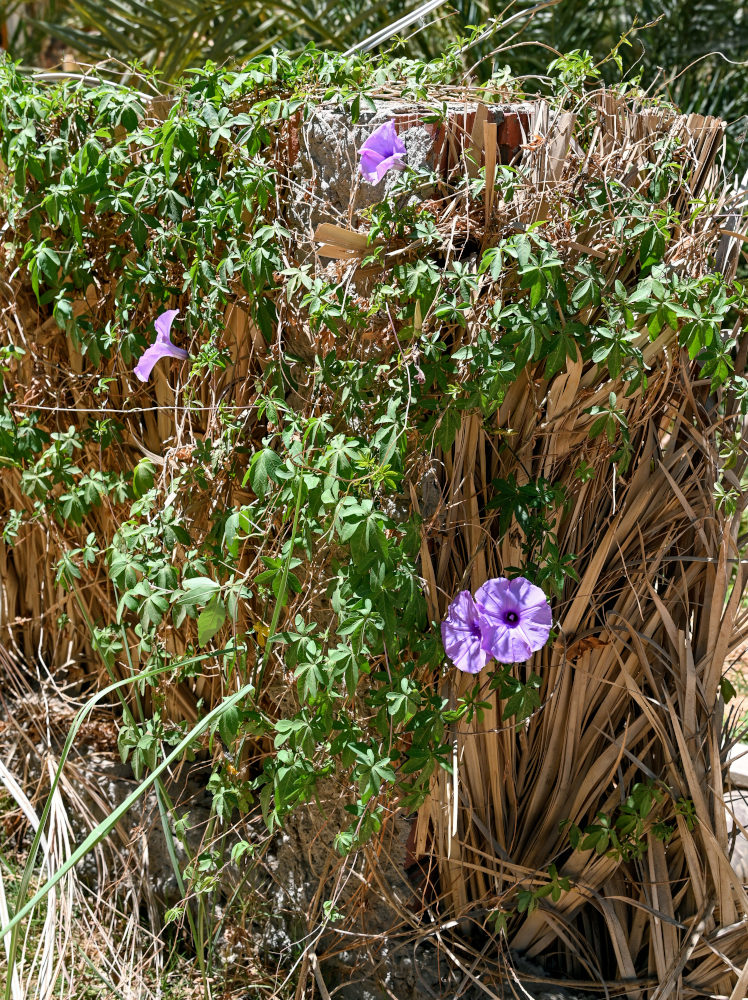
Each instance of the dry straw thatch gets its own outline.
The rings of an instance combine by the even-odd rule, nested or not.
[[[526,666],[542,677],[541,708],[519,729],[504,721],[495,694],[481,722],[454,728],[454,775],[440,772],[417,819],[413,854],[430,870],[426,889],[429,912],[483,923],[487,909],[509,908],[517,889],[542,886],[552,862],[573,884],[555,903],[547,896],[530,915],[509,917],[508,944],[533,956],[554,954],[574,977],[605,985],[607,994],[655,1000],[713,995],[739,1000],[748,993],[748,895],[730,866],[724,792],[725,758],[720,680],[725,659],[745,634],[738,522],[716,508],[712,489],[720,466],[717,440],[737,427],[730,398],[716,406],[696,366],[678,347],[676,334],[666,326],[652,343],[643,327],[640,340],[650,372],[648,392],[624,396],[625,385],[591,362],[572,361],[548,382],[531,366],[509,392],[491,425],[466,412],[450,453],[425,455],[414,465],[412,503],[424,504],[424,467],[440,486],[439,504],[423,509],[422,574],[432,620],[439,621],[455,593],[522,564],[517,525],[500,537],[498,513],[489,506],[494,479],[515,476],[519,484],[541,476],[566,488],[571,503],[555,515],[560,552],[576,554],[579,577],[554,605],[559,639]],[[600,234],[575,232],[564,212],[564,198],[589,176],[617,179],[634,189],[669,135],[681,138],[682,186],[670,198],[680,220],[667,250],[667,262],[687,274],[704,274],[714,256],[733,274],[741,237],[726,225],[719,152],[723,125],[714,119],[635,107],[603,93],[583,148],[577,141],[577,110],[559,114],[540,101],[496,113],[473,99],[437,137],[430,155],[441,170],[475,170],[466,149],[481,157],[488,180],[482,214],[466,217],[462,205],[443,203],[439,222],[447,248],[470,238],[485,248],[498,235],[541,219],[566,256],[591,255],[628,289],[636,279],[637,261],[620,262]],[[0,623],[22,655],[80,669],[93,661],[77,605],[54,583],[54,565],[63,549],[80,545],[89,531],[108,541],[122,513],[102,506],[74,538],[70,526],[26,533],[11,549],[0,542]],[[123,410],[122,465],[131,468],[143,454],[155,455],[166,484],[171,463],[210,433],[222,399],[241,409],[252,404],[252,377],[263,370],[266,346],[239,306],[231,306],[225,321],[234,367],[198,390],[199,409],[183,410],[163,373],[156,373],[154,409],[130,407],[131,377],[118,360],[112,363],[108,405]],[[39,407],[49,429],[61,429],[98,409],[82,357],[38,308],[17,274],[1,283],[4,321],[29,349],[16,374],[19,407]],[[569,848],[568,820],[584,829],[600,811],[610,816],[634,784],[650,777],[666,795],[645,826],[646,852],[630,861]],[[331,217],[315,234],[295,232],[297,261],[315,249],[318,274],[337,266],[348,281],[363,253],[360,219]],[[626,475],[617,477],[606,435],[590,439],[591,407],[605,403],[613,391],[627,416],[633,456]],[[223,680],[214,674],[166,692],[174,714],[191,717],[196,697],[220,698]],[[91,620],[113,620],[110,591],[103,573],[81,587]],[[497,202],[492,181],[497,164],[510,159],[522,165],[522,181],[513,203]],[[274,164],[294,192],[291,164],[305,133],[291,125],[280,138]],[[4,509],[24,507],[16,476],[3,472],[0,483]],[[109,290],[101,287],[79,306],[105,319]],[[678,829],[666,845],[651,829],[666,810]],[[241,503],[233,488],[217,482],[221,503]],[[696,823],[673,807],[680,799],[692,799]],[[481,314],[478,301],[462,337],[472,337]],[[298,317],[287,304],[281,314],[291,332]],[[73,625],[65,632],[53,625],[63,609]],[[583,461],[595,472],[586,482],[574,475]],[[735,370],[744,369],[748,342],[741,341]],[[454,677],[447,686],[454,699],[464,690]],[[685,209],[699,199],[705,209],[693,216]],[[292,617],[306,599],[303,594],[286,612]],[[481,957],[487,962],[496,940],[490,939]],[[169,635],[175,649],[185,637]],[[174,443],[165,456],[160,442]]]
[[[560,638],[526,667],[542,676],[542,707],[519,732],[504,722],[495,696],[481,724],[456,728],[453,777],[441,772],[418,819],[418,853],[432,849],[450,913],[473,913],[477,900],[499,907],[517,885],[540,887],[538,873],[560,858],[574,888],[553,905],[541,905],[509,935],[511,946],[537,957],[560,948],[572,968],[597,978],[608,959],[628,988],[608,982],[608,989],[633,997],[678,997],[723,994],[737,1000],[748,990],[748,894],[729,864],[720,681],[726,657],[744,635],[746,620],[740,606],[744,584],[736,518],[731,521],[716,511],[712,488],[719,463],[714,436],[725,427],[693,365],[667,329],[644,350],[653,371],[648,392],[624,401],[635,456],[625,480],[617,483],[604,436],[591,442],[588,407],[603,402],[611,391],[622,401],[624,384],[602,380],[596,366],[571,363],[549,383],[530,369],[508,394],[491,434],[474,415],[464,418],[452,453],[443,457],[443,496],[447,529],[425,534],[422,555],[435,620],[444,616],[450,596],[460,587],[474,588],[523,560],[515,530],[499,538],[497,511],[485,512],[493,479],[515,475],[519,483],[541,476],[565,486],[574,502],[555,524],[561,551],[580,555],[580,582],[568,585],[556,609]],[[693,829],[679,814],[676,834],[666,847],[647,827],[647,854],[630,862],[581,850],[568,857],[568,820],[583,827],[600,811],[610,816],[637,775],[657,777],[675,798],[692,798],[698,820]],[[600,134],[591,156],[601,171],[634,171],[663,119],[603,104]],[[700,197],[720,183],[713,164],[720,137],[720,123],[691,115],[668,123],[683,135],[694,169],[682,198]],[[547,188],[576,182],[577,163],[570,172],[554,155],[550,132],[548,157],[537,157],[528,172],[528,222],[553,195]],[[674,266],[705,267],[707,253],[720,240],[717,210],[693,232],[676,232],[670,256]],[[636,265],[610,258],[608,272],[626,283]],[[583,486],[573,477],[582,460],[596,469]],[[497,448],[498,434],[510,427],[512,448]],[[574,125],[568,117],[556,125],[568,137]],[[607,256],[590,233],[590,251]],[[737,366],[744,364],[747,345],[743,340]],[[649,980],[633,984],[645,969]]]
[[[598,982],[613,995],[655,998],[720,995],[739,1000],[748,988],[748,894],[729,863],[721,677],[727,655],[745,635],[746,618],[740,607],[744,581],[738,542],[739,517],[727,518],[715,506],[713,487],[720,462],[716,437],[734,426],[730,399],[717,411],[704,381],[667,326],[652,343],[643,324],[640,341],[651,376],[647,394],[624,395],[625,385],[592,363],[572,362],[549,382],[530,367],[508,393],[491,429],[475,413],[464,416],[451,453],[434,455],[442,500],[424,524],[421,559],[432,620],[441,621],[454,594],[522,564],[521,532],[499,532],[499,511],[490,508],[494,480],[515,477],[519,485],[541,477],[563,486],[573,502],[556,516],[560,552],[577,554],[580,575],[555,606],[560,637],[522,670],[542,676],[541,709],[518,731],[502,718],[502,703],[484,687],[490,705],[481,722],[455,726],[452,776],[441,770],[417,819],[414,853],[430,871],[427,892],[438,888],[444,912],[481,923],[487,908],[510,909],[518,886],[529,890],[549,883],[548,867],[555,862],[574,888],[520,920],[509,918],[509,944],[533,957],[561,954],[569,972]],[[523,135],[524,185],[510,209],[521,226],[546,218],[560,245],[600,258],[609,279],[631,285],[638,261],[621,261],[596,234],[563,233],[562,197],[592,173],[637,186],[641,165],[657,157],[656,140],[675,135],[682,139],[683,187],[671,199],[682,219],[690,199],[714,199],[697,223],[673,231],[668,263],[688,274],[704,273],[711,253],[734,272],[740,235],[725,228],[718,157],[723,125],[714,119],[635,110],[604,94],[596,132],[582,157],[575,145],[575,114],[550,115],[542,101],[515,114]],[[666,845],[653,832],[658,810],[645,823],[646,852],[631,861],[581,850],[569,854],[568,823],[584,827],[619,807],[635,782],[649,777],[676,800],[692,799],[697,822],[676,813],[677,832]],[[590,440],[591,407],[605,403],[612,391],[625,411],[634,455],[626,477],[617,481],[606,436]],[[480,151],[489,176],[503,135],[479,106],[476,116],[459,120],[464,144]],[[354,237],[335,233],[325,226],[317,235],[339,259],[356,254]],[[492,185],[486,184],[484,245],[490,245]],[[458,675],[446,688],[452,699],[466,692],[474,681]],[[582,485],[575,474],[584,461],[596,473]],[[735,369],[743,371],[748,345],[743,340]],[[515,116],[504,114],[504,137]]]

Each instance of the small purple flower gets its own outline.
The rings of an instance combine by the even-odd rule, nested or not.
[[[489,580],[478,589],[475,596],[475,606],[477,610],[482,638],[483,649],[500,663],[524,662],[545,645],[549,637],[552,621],[551,608],[543,591],[522,576],[511,580],[500,578]]]
[[[179,314],[179,310],[166,310],[157,317],[154,324],[157,333],[156,340],[143,354],[134,370],[134,374],[143,382],[147,381],[155,364],[162,358],[168,356],[183,360],[189,356],[187,351],[172,344],[170,337],[170,330],[175,317]]]
[[[481,627],[477,610],[471,594],[467,591],[461,591],[449,606],[447,618],[442,622],[441,629],[444,647],[447,654],[457,668],[462,671],[475,674],[482,670],[489,658],[482,645]]]
[[[359,151],[361,158],[360,169],[364,178],[372,184],[378,184],[390,168],[402,169],[404,165],[404,157],[406,153],[406,147],[397,134],[393,120],[389,120],[380,126],[368,137]]]

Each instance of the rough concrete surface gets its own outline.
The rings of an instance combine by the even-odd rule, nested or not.
[[[384,199],[397,180],[397,171],[390,171],[378,185],[372,185],[361,177],[358,167],[358,151],[368,136],[380,125],[394,116],[415,114],[415,106],[401,103],[389,102],[374,113],[364,112],[354,125],[349,114],[344,108],[319,107],[313,110],[300,129],[298,155],[292,166],[291,175],[295,186],[290,204],[286,206],[287,221],[309,238],[320,222],[331,222],[347,227],[360,228],[360,212]],[[406,147],[406,159],[409,166],[419,169],[427,166],[434,140],[426,126],[415,121],[400,132],[400,136]]]

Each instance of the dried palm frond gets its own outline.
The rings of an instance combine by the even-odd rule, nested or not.
[[[713,487],[720,464],[715,435],[735,418],[728,412],[719,417],[697,368],[667,331],[645,349],[652,371],[647,393],[625,396],[625,385],[594,365],[571,361],[549,382],[532,370],[509,391],[492,428],[466,414],[451,453],[439,456],[447,525],[425,530],[421,557],[435,617],[442,618],[453,595],[522,564],[519,527],[502,534],[490,504],[496,480],[544,478],[563,487],[570,503],[556,515],[559,552],[578,556],[579,581],[568,580],[556,606],[557,640],[520,670],[519,677],[540,674],[542,706],[523,724],[504,718],[502,701],[484,685],[480,695],[491,703],[481,722],[454,726],[454,775],[440,773],[418,818],[418,851],[436,857],[443,912],[484,925],[486,909],[506,912],[509,945],[531,957],[559,953],[568,970],[632,997],[742,996],[748,969],[748,892],[730,866],[724,793],[726,778],[720,681],[726,657],[745,636],[747,621],[741,603],[746,577],[738,542],[739,516],[727,517],[715,504]],[[569,845],[569,827],[584,829],[615,814],[638,782],[649,782],[663,798],[644,823],[641,850],[634,858]],[[650,154],[649,134],[658,116],[625,113],[607,97],[598,148],[612,173]],[[625,477],[617,476],[604,435],[590,440],[590,408],[613,392],[626,413],[634,456]],[[717,121],[691,116],[671,124],[686,137],[692,161],[691,192],[712,190],[719,177],[713,165],[721,130]],[[524,192],[524,217],[533,217],[545,188],[562,178],[571,122],[557,118],[545,141],[547,156],[535,156],[536,171]],[[549,895],[523,916],[516,912],[517,893],[547,885],[552,864],[571,885],[554,903]],[[673,243],[672,260],[682,260],[699,236],[680,231]],[[473,680],[456,677],[445,692],[453,698],[465,692]],[[634,273],[611,259],[608,272],[625,283]],[[575,474],[583,463],[595,473],[583,484]],[[666,843],[657,824],[666,818],[672,826]],[[718,228],[716,218],[703,227],[708,240]]]
[[[552,953],[571,976],[633,998],[742,997],[748,970],[748,896],[729,862],[720,680],[725,659],[745,635],[748,622],[741,606],[745,574],[738,542],[739,522],[717,507],[713,489],[720,466],[717,435],[740,429],[730,399],[716,400],[668,326],[652,342],[643,323],[637,339],[650,374],[647,392],[632,392],[603,366],[573,358],[551,379],[532,364],[513,385],[492,419],[465,411],[452,448],[414,455],[409,497],[416,510],[426,471],[438,487],[439,501],[423,520],[420,568],[432,620],[439,622],[455,594],[522,565],[522,534],[516,522],[503,532],[495,509],[496,481],[544,479],[562,488],[569,502],[554,513],[559,552],[575,557],[580,579],[568,580],[554,606],[558,638],[519,671],[541,676],[541,707],[518,727],[494,692],[482,692],[490,706],[479,720],[453,726],[453,774],[440,771],[418,816],[413,853],[429,871],[423,909],[487,930],[487,910],[505,914],[508,944],[531,958]],[[679,149],[682,184],[670,194],[675,218],[665,264],[688,275],[704,275],[718,256],[732,277],[743,238],[739,220],[726,227],[718,154],[724,127],[714,119],[628,104],[606,92],[586,98],[592,108],[582,145],[579,107],[554,112],[544,101],[482,106],[484,94],[435,88],[434,98],[451,103],[445,128],[432,130],[432,166],[446,176],[463,168],[470,177],[480,161],[488,181],[482,206],[443,198],[434,211],[446,254],[492,243],[539,220],[570,261],[589,255],[601,262],[607,279],[630,289],[637,279],[637,260],[621,260],[596,228],[574,232],[563,203],[588,176],[637,188],[664,149]],[[46,532],[28,530],[11,548],[0,541],[0,627],[28,660],[66,666],[76,680],[96,668],[87,622],[114,622],[117,604],[103,572],[96,570],[70,595],[56,583],[54,567],[61,554],[94,532],[101,546],[109,542],[126,511],[102,505],[77,528],[49,521]],[[110,405],[122,424],[121,467],[132,468],[143,454],[153,457],[165,494],[174,469],[220,424],[220,405],[235,406],[254,445],[265,431],[251,421],[254,382],[268,362],[268,348],[238,302],[227,307],[225,340],[233,366],[195,387],[193,406],[183,409],[162,371],[155,375],[155,403],[132,405],[132,378],[118,357],[107,363]],[[14,375],[27,394],[14,405],[38,409],[50,430],[97,411],[93,376],[74,347],[39,311],[30,289],[17,274],[2,289],[2,315],[27,350]],[[273,153],[286,192],[321,222],[316,243],[279,196],[277,212],[294,229],[287,266],[306,260],[329,277],[331,266],[354,292],[365,288],[372,275],[358,271],[366,235],[356,192],[336,211],[324,202],[313,180],[294,174],[294,160],[310,137],[298,122],[289,122]],[[643,818],[637,849],[626,855],[572,848],[569,832],[614,816],[639,784],[651,786],[654,805]],[[172,717],[193,718],[198,698],[217,705],[230,684],[213,665],[199,676],[159,692]],[[623,476],[611,460],[615,448],[603,434],[591,439],[592,409],[613,393],[627,421],[632,460]],[[302,359],[330,349],[329,333],[309,330],[301,311],[283,301],[283,335]],[[307,585],[283,613],[321,615],[320,583],[329,571],[330,552],[318,552],[304,569]],[[547,886],[553,864],[570,887],[520,913],[517,893]],[[291,696],[277,653],[264,692],[271,718]],[[279,518],[259,547],[244,553],[246,572],[263,556],[278,555],[288,535]],[[101,323],[111,316],[110,287],[92,288],[80,305]],[[494,183],[500,164],[522,166],[515,199],[502,200]],[[243,491],[217,474],[210,502],[239,506]],[[0,492],[7,509],[24,507],[17,477],[3,473]],[[182,652],[195,634],[163,624],[165,648]],[[382,93],[403,120],[423,121],[429,108],[397,108],[395,94]],[[479,326],[483,304],[477,295],[467,329],[453,334],[468,339]],[[394,246],[386,264],[419,256],[419,245]],[[198,499],[181,500],[196,527],[208,521]],[[290,404],[311,414],[315,405],[289,389]],[[97,467],[97,450],[88,444],[80,461]],[[454,701],[465,689],[453,678],[444,691]],[[235,628],[249,629],[252,608],[243,608]],[[419,917],[398,904],[400,920],[419,925]],[[692,217],[686,209],[694,197],[709,207]],[[500,936],[485,945],[498,958],[504,945]],[[745,340],[737,351],[736,368],[745,367]],[[123,676],[130,667],[121,657],[113,669]],[[452,948],[436,917],[440,943]],[[350,360],[365,348],[351,342]],[[53,627],[62,611],[70,624]]]

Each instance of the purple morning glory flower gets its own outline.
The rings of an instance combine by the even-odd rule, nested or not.
[[[471,594],[467,591],[461,591],[449,606],[447,618],[442,622],[441,629],[443,642],[446,653],[459,670],[473,674],[478,673],[485,665],[489,657],[483,647],[481,627],[477,609]]]
[[[542,648],[548,640],[552,622],[551,608],[543,591],[522,576],[511,580],[500,578],[489,580],[478,589],[475,596],[475,606],[477,610],[482,638],[483,649],[500,663],[522,662],[528,660],[534,652]]]
[[[154,324],[157,333],[156,340],[143,354],[134,370],[134,374],[143,382],[147,381],[155,364],[162,358],[168,356],[180,359],[185,359],[189,356],[187,351],[172,344],[170,337],[170,330],[175,317],[179,314],[179,310],[166,310],[157,317]]]
[[[359,151],[361,157],[360,168],[363,177],[372,184],[378,184],[390,168],[402,169],[404,165],[404,157],[406,153],[406,147],[397,134],[393,120],[389,120],[380,126],[368,137]]]

